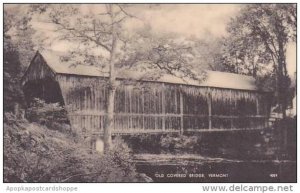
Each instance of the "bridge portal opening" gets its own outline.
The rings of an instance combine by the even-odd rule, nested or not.
[[[30,105],[34,99],[34,98],[38,98],[43,100],[47,103],[58,103],[62,106],[64,105],[64,101],[62,95],[60,87],[57,81],[56,81],[51,78],[43,78],[45,79],[33,80],[27,81],[23,88],[23,90],[25,97],[26,102],[29,107]]]

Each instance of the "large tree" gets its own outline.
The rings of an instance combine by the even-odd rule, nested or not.
[[[87,65],[95,65],[109,74],[108,91],[107,114],[106,123],[104,127],[104,152],[108,152],[111,146],[111,133],[114,126],[114,107],[115,93],[118,85],[116,79],[119,69],[124,68],[136,68],[141,71],[148,69],[158,72],[172,74],[183,78],[187,76],[197,79],[202,75],[198,76],[191,70],[190,66],[193,55],[189,42],[179,43],[168,36],[155,36],[144,28],[134,33],[127,28],[128,20],[141,20],[131,14],[129,10],[131,5],[111,4],[99,5],[95,8],[89,7],[89,11],[85,11],[82,6],[76,5],[59,5],[33,6],[34,10],[47,16],[46,22],[54,27],[55,36],[61,40],[71,42],[75,46],[65,58],[73,60],[75,64],[80,62],[76,56],[80,56]],[[160,73],[152,73],[152,75],[157,75]],[[151,73],[144,73],[149,75]]]
[[[120,5],[107,4],[102,12],[95,11],[94,13],[82,14],[79,6],[65,5],[60,5],[52,6],[48,9],[50,22],[55,25],[57,32],[61,34],[60,38],[65,40],[76,41],[88,49],[95,48],[104,52],[107,57],[108,70],[109,74],[108,91],[107,114],[104,130],[104,151],[107,152],[111,146],[111,133],[114,126],[114,106],[115,94],[117,86],[116,79],[116,71],[115,67],[117,59],[117,49],[120,39],[121,41],[122,23],[132,15],[128,14],[124,7]]]
[[[20,86],[20,80],[22,75],[26,68],[29,64],[34,52],[33,51],[34,43],[33,45],[32,36],[35,33],[30,24],[31,16],[28,9],[22,9],[21,7],[15,6],[5,5],[4,12],[4,29],[3,33],[4,41],[3,51],[4,57],[4,63],[3,67],[4,75],[4,111],[15,111],[15,113],[18,113],[20,104],[24,105],[23,95]],[[13,13],[18,12],[18,15]]]
[[[229,66],[231,66],[233,71],[240,73],[249,74],[255,77],[259,74],[261,75],[269,74],[271,79],[272,74],[274,74],[275,82],[275,87],[276,101],[283,116],[285,119],[288,99],[288,90],[290,81],[287,70],[286,53],[287,45],[291,42],[295,40],[296,34],[296,4],[252,4],[250,5],[243,5],[239,15],[236,16],[228,25],[229,38],[227,38],[226,52]]]

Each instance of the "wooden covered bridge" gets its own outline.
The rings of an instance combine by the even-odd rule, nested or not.
[[[112,133],[117,134],[176,132],[192,132],[227,131],[261,129],[266,128],[270,106],[267,93],[256,90],[254,78],[248,76],[212,71],[208,71],[206,80],[200,84],[198,81],[178,78],[170,75],[165,75],[156,80],[142,80],[137,73],[127,73],[118,76],[117,80],[120,84],[117,89],[115,103],[115,127]],[[93,133],[102,133],[106,114],[107,84],[108,76],[96,67],[84,65],[73,65],[60,60],[61,53],[52,51],[44,51],[36,53],[22,80],[25,95],[28,105],[33,98],[40,98],[48,102],[59,102],[66,107],[71,128],[77,132],[87,131]]]

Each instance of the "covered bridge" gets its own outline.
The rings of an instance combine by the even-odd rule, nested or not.
[[[183,79],[169,75],[165,75],[155,80],[140,79],[139,74],[129,73],[118,76],[117,80],[120,84],[117,89],[115,101],[115,127],[112,133],[117,134],[146,133],[175,132],[186,132],[190,131],[197,132],[224,131],[262,129],[267,126],[270,106],[267,93],[258,91],[255,85],[255,81],[252,77],[236,74],[212,71],[207,71],[207,79],[201,83],[187,78]],[[103,128],[106,115],[107,87],[108,76],[96,67],[84,65],[72,65],[60,59],[62,53],[51,51],[45,51],[36,53],[22,80],[25,95],[28,105],[33,98],[40,98],[48,102],[59,102],[65,106],[72,129],[78,132],[87,131],[94,134],[103,132]]]

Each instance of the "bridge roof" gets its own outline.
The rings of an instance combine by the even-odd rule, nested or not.
[[[152,80],[147,78],[146,74],[150,74],[147,72],[142,72],[126,70],[121,72],[117,76],[117,78],[150,81],[170,83],[174,84],[178,84],[198,86],[204,86],[213,87],[234,89],[247,90],[258,90],[255,84],[255,80],[253,77],[249,76],[231,73],[215,71],[206,71],[207,76],[205,80],[201,82],[187,77],[183,78],[168,74],[161,75],[158,79]],[[48,50],[38,52],[42,55],[48,66],[56,73],[61,74],[100,77],[108,77],[109,74],[99,67],[88,65],[77,64],[75,65],[67,61],[62,61],[61,58],[66,53]]]

